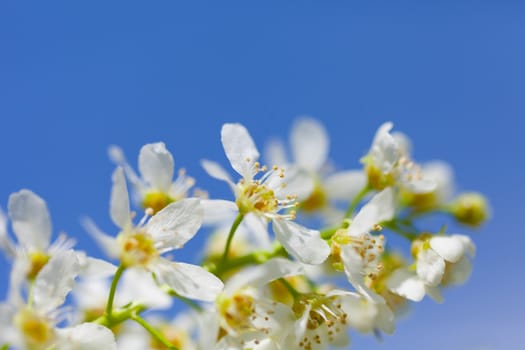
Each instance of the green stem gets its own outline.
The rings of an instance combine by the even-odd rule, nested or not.
[[[115,294],[119,279],[120,279],[125,269],[125,267],[121,264],[118,268],[113,278],[111,285],[107,303],[106,305],[105,314],[110,321],[112,317],[113,305]]]
[[[33,305],[34,297],[34,289],[35,281],[33,278],[29,284],[28,301],[28,307],[31,309]],[[2,348],[1,350],[3,350]]]
[[[0,349],[1,350],[7,350],[9,349],[9,345],[10,344],[6,343],[5,344],[4,343]]]
[[[177,298],[196,311],[200,312],[204,310],[202,308],[199,304],[192,300],[182,296],[177,293],[172,289],[170,288],[167,292],[170,296],[175,297]]]
[[[131,318],[131,315],[139,313],[145,310],[147,308],[143,305],[139,304],[132,304],[125,308],[114,310],[111,315],[111,319],[108,318],[107,315],[104,315],[91,322],[110,328],[123,322]]]
[[[222,275],[227,272],[235,269],[241,267],[249,265],[256,265],[261,264],[275,257],[280,256],[288,256],[281,244],[275,244],[273,250],[271,251],[260,250],[238,257],[229,260],[224,263],[217,265],[211,264],[206,267],[208,271],[220,277]]]
[[[221,263],[222,264],[223,264],[227,261],[231,244],[235,233],[238,227],[242,221],[244,217],[244,215],[240,213],[239,213],[236,218],[232,225],[228,236],[227,239],[224,251],[222,256]]]
[[[139,324],[145,329],[155,338],[159,341],[165,346],[169,349],[174,350],[178,350],[178,348],[172,344],[156,329],[145,320],[138,315],[138,314],[135,313],[131,315],[131,319],[138,323]]]
[[[349,205],[349,206],[345,214],[344,218],[347,219],[351,217],[358,205],[361,201],[367,194],[370,190],[370,186],[367,184],[354,198]]]
[[[293,297],[295,299],[299,298],[301,294],[301,293],[296,290],[285,278],[279,278],[279,282],[280,282],[285,286],[288,291]]]
[[[340,227],[333,227],[321,231],[320,234],[322,239],[326,240],[330,239]]]

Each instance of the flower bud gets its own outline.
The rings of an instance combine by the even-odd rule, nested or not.
[[[489,218],[489,207],[486,198],[480,194],[475,192],[468,192],[459,195],[451,205],[451,212],[458,222],[471,226],[477,227],[484,223]]]

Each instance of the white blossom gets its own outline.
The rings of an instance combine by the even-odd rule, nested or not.
[[[151,208],[156,213],[169,204],[180,199],[187,197],[188,192],[193,186],[195,182],[193,178],[186,175],[185,169],[179,169],[177,177],[174,181],[174,160],[172,155],[167,149],[163,142],[145,144],[141,149],[138,158],[138,166],[140,177],[132,168],[127,161],[122,150],[118,146],[112,145],[109,149],[109,155],[113,162],[122,167],[131,183],[137,200],[143,208]]]
[[[184,199],[170,204],[147,220],[147,214],[137,226],[132,223],[132,214],[130,210],[128,193],[122,168],[118,167],[113,176],[113,186],[110,203],[110,216],[113,221],[121,230],[117,237],[113,238],[104,234],[91,222],[87,221],[87,229],[95,237],[110,256],[118,258],[124,267],[142,269],[154,274],[159,282],[167,285],[180,295],[188,298],[206,301],[213,301],[218,293],[222,290],[223,284],[217,277],[199,266],[171,261],[160,255],[180,248],[196,234],[201,225],[203,214],[199,199]]]
[[[0,319],[0,343],[5,343],[21,349],[43,349],[55,348],[59,350],[84,349],[116,350],[116,343],[112,332],[103,326],[87,323],[63,328],[56,326],[67,318],[66,310],[59,308],[64,302],[67,295],[73,287],[75,278],[82,272],[83,266],[77,254],[71,250],[59,252],[51,257],[36,277],[27,296],[30,299],[26,305],[22,292],[24,278],[22,273],[26,268],[28,261],[19,257],[14,262],[11,277],[8,303],[0,305],[2,317]]]
[[[294,180],[302,184],[301,173],[285,174],[284,168],[272,167],[269,171],[258,163],[259,154],[251,137],[246,129],[241,124],[225,124],[222,129],[222,142],[227,157],[235,171],[242,176],[238,183],[234,183],[226,171],[217,163],[205,160],[201,161],[203,166],[210,176],[227,182],[235,195],[235,204],[241,214],[253,213],[258,219],[253,223],[266,230],[267,223],[271,221],[275,236],[289,253],[300,261],[309,264],[321,264],[329,254],[329,247],[325,241],[321,239],[319,231],[308,229],[292,221],[295,217],[296,195],[288,192],[289,187],[293,187]],[[225,201],[210,201],[209,206],[215,205],[218,211],[227,206],[232,206],[231,202]],[[289,178],[290,182],[284,183],[285,177]],[[255,176],[260,173],[264,173],[260,178]]]
[[[300,202],[299,210],[307,214],[320,213],[325,222],[330,223],[340,222],[344,215],[337,207],[333,201],[347,201],[355,196],[366,184],[365,174],[359,170],[352,170],[333,172],[328,160],[329,146],[329,137],[323,125],[318,121],[309,117],[303,117],[295,120],[289,136],[292,159],[287,156],[284,144],[278,140],[273,140],[268,144],[265,152],[270,164],[280,164],[286,169],[294,169],[304,174],[309,178],[311,185],[305,184],[306,188],[312,187],[308,192],[303,192],[303,196],[298,198]]]

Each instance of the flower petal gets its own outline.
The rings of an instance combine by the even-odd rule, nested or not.
[[[81,223],[82,227],[89,233],[101,247],[108,256],[112,258],[117,258],[119,255],[119,248],[115,238],[108,235],[103,232],[98,227],[90,218],[82,218]]]
[[[80,273],[82,268],[79,262],[76,251],[70,250],[56,253],[47,263],[38,274],[35,281],[33,293],[34,293],[34,305],[36,309],[44,313],[48,312],[55,309],[59,306],[63,304],[67,295],[73,288],[75,279]]]
[[[472,257],[474,257],[476,252],[476,248],[475,245],[471,239],[467,236],[465,235],[455,234],[450,237],[453,237],[461,241],[467,253]]]
[[[438,287],[439,286],[431,286],[427,285],[426,284],[425,289],[426,294],[436,302],[438,303],[442,303],[444,300],[440,290]]]
[[[21,293],[23,288],[23,286],[26,282],[26,276],[30,269],[30,261],[25,251],[19,250],[15,256],[12,266],[10,274],[8,296],[8,300],[11,305],[21,305],[25,303],[25,301]]]
[[[146,182],[151,186],[162,191],[168,192],[172,182],[174,173],[174,161],[171,153],[166,148],[163,142],[145,144],[140,150],[138,162],[139,171]]]
[[[165,283],[177,293],[184,297],[205,301],[214,301],[218,294],[222,291],[224,286],[221,280],[211,273],[207,271],[200,266],[182,263],[174,263],[160,257],[154,267],[153,265],[154,272],[161,283]]]
[[[203,225],[219,225],[227,223],[230,224],[235,218],[239,211],[237,206],[235,202],[230,201],[226,200],[205,199],[201,199],[201,206],[203,210]]]
[[[437,254],[434,250],[430,249],[423,249],[418,253],[417,257],[417,261],[416,270],[419,277],[427,284],[431,286],[437,286],[441,281],[443,277],[445,270],[445,262],[441,256]]]
[[[394,125],[390,122],[386,122],[380,126],[374,138],[372,146],[369,153],[372,158],[374,165],[378,167],[384,173],[390,172],[400,157],[400,153],[399,146],[394,137],[389,132]]]
[[[234,169],[246,179],[252,179],[256,172],[254,165],[259,157],[259,153],[249,133],[245,127],[240,124],[224,124],[221,131],[221,140],[226,155]]]
[[[57,350],[91,350],[95,349],[100,350],[116,350],[117,346],[113,332],[107,328],[97,324],[91,323],[84,323],[76,326],[60,329],[56,329],[58,340],[56,347]]]
[[[300,261],[307,264],[318,265],[325,261],[330,253],[330,248],[326,242],[320,236],[320,231],[308,229],[294,222],[278,219],[273,219],[273,229],[276,237],[288,252]]]
[[[273,339],[269,338],[267,334],[261,331],[245,331],[240,334],[236,335],[226,335],[221,338],[216,345],[215,350],[277,350],[282,349]]]
[[[449,262],[455,263],[461,259],[464,255],[465,251],[465,247],[462,240],[456,237],[452,236],[438,236],[430,239],[429,243],[431,248],[444,259]]]
[[[20,191],[12,194],[9,196],[8,211],[12,222],[13,230],[20,244],[24,247],[30,250],[36,249],[41,250],[46,250],[50,242],[51,230],[51,224],[49,212],[46,204],[44,200],[30,190],[24,189]]]
[[[270,250],[272,243],[268,231],[268,222],[264,217],[258,216],[251,212],[246,214],[240,226],[240,227],[245,229],[249,231],[249,238],[258,249],[263,249]]]
[[[108,153],[109,157],[114,164],[121,167],[124,169],[125,174],[132,185],[141,191],[143,191],[145,186],[144,182],[139,177],[133,169],[129,164],[125,157],[124,153],[120,147],[115,145],[110,145],[108,149]]]
[[[160,244],[157,248],[162,252],[174,249],[177,249],[181,247],[196,234],[202,223],[203,217],[203,210],[200,204],[200,200],[195,198],[190,198],[177,201],[168,205],[150,219],[146,226],[146,230],[154,239],[156,244]]]
[[[362,333],[368,333],[374,330],[375,326],[375,320],[378,314],[378,309],[374,303],[361,296],[354,294],[349,294],[340,298],[343,310],[349,315],[348,322],[349,326]]]
[[[336,173],[325,179],[324,186],[329,198],[336,200],[349,200],[353,199],[366,184],[366,177],[363,171],[357,170],[351,170]]]
[[[319,122],[311,118],[303,117],[305,118],[298,119],[293,125],[290,137],[292,153],[296,163],[302,168],[311,171],[316,171],[320,169],[327,159],[329,148],[329,138],[325,129]]]
[[[404,269],[396,269],[392,274],[387,281],[387,286],[392,292],[401,296],[407,299],[417,302],[421,301],[425,295],[425,284],[413,273]]]
[[[386,188],[374,196],[356,215],[349,228],[349,235],[354,236],[369,232],[377,224],[392,219],[395,213],[395,204],[393,192],[392,188]]]
[[[96,278],[100,279],[105,278],[112,276],[116,272],[117,268],[116,266],[110,263],[103,260],[90,257],[86,256],[86,254],[82,252],[76,252],[80,264],[82,269],[82,277],[91,278]]]
[[[265,158],[269,165],[271,166],[275,165],[280,166],[284,166],[289,163],[287,158],[286,153],[285,147],[281,140],[273,139],[268,142],[264,150]]]
[[[282,179],[277,173],[268,179],[267,184],[269,188],[273,189],[276,197],[280,199],[285,199],[287,195],[293,195],[297,196],[298,200],[303,200],[309,197],[313,190],[315,184],[311,175],[304,170],[302,170],[296,167],[290,167],[285,170],[285,175]]]
[[[440,201],[445,201],[450,199],[454,191],[454,174],[452,169],[450,165],[445,162],[441,161],[432,161],[422,165],[422,173],[424,179],[428,179],[436,183],[436,193]]]
[[[404,178],[402,178],[403,182],[403,184],[410,192],[418,194],[423,193],[428,193],[433,191],[437,189],[437,184],[435,181],[428,179],[424,178],[420,179],[404,180]]]
[[[130,210],[129,197],[123,170],[120,166],[113,172],[112,179],[113,183],[110,200],[110,215],[112,220],[114,224],[120,228],[131,226],[131,215]]]
[[[216,162],[204,159],[202,160],[201,161],[201,165],[208,174],[209,175],[214,178],[220,180],[227,182],[230,186],[234,186],[230,176],[222,166]]]
[[[363,257],[356,251],[352,245],[343,245],[341,251],[341,256],[344,267],[345,273],[349,282],[352,284],[359,294],[376,303],[384,303],[383,298],[366,286],[363,276],[364,264]]]
[[[9,238],[7,231],[7,218],[4,213],[2,209],[0,207],[0,249],[4,251],[4,252],[8,257],[13,258],[15,254],[16,253],[14,244]]]
[[[444,284],[456,285],[460,285],[466,282],[469,278],[471,274],[472,270],[472,264],[467,257],[464,257],[454,264],[452,264],[445,275],[444,280]]]
[[[379,329],[387,334],[393,334],[395,330],[395,318],[394,314],[390,308],[385,304],[376,304],[376,307],[378,307],[378,314],[376,320],[376,325]]]
[[[172,305],[173,299],[158,286],[152,277],[151,273],[142,269],[128,269],[123,275],[121,283],[121,288],[118,290],[116,298],[120,306],[125,305],[132,302],[143,305],[149,308],[164,309],[168,308]]]
[[[15,346],[21,343],[18,332],[14,326],[14,319],[16,312],[14,305],[4,303],[0,303],[0,344],[10,344]]]

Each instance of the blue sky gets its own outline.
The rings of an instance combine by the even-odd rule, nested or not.
[[[108,144],[120,144],[133,161],[143,143],[163,140],[174,154],[176,166],[184,166],[213,196],[228,196],[227,187],[206,177],[198,162],[204,157],[225,162],[219,135],[221,124],[233,121],[245,124],[260,147],[269,136],[286,137],[294,117],[307,114],[322,120],[332,137],[331,157],[341,169],[358,167],[358,159],[366,152],[376,128],[388,119],[414,140],[416,160],[444,159],[455,168],[459,189],[483,191],[492,201],[493,220],[473,236],[478,246],[474,275],[468,285],[447,292],[444,306],[426,302],[416,305],[408,319],[399,323],[397,333],[380,344],[370,337],[354,336],[354,349],[512,349],[525,342],[523,261],[524,229],[520,219],[525,212],[524,168],[525,60],[525,4],[515,1],[261,1],[187,2],[43,2],[3,1],[0,5],[0,151],[1,162],[0,205],[5,208],[9,194],[26,186],[48,200],[56,234],[62,229],[78,239],[78,246],[100,255],[77,221],[87,213],[109,231],[113,228],[107,216],[111,169],[106,153]],[[0,278],[5,282],[8,266],[3,256],[0,260]],[[1,281],[1,295],[7,286]]]

